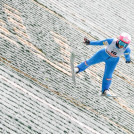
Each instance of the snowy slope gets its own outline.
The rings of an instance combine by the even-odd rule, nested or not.
[[[83,39],[86,35],[90,40],[103,39],[109,37],[116,37],[120,32],[125,31],[129,32],[133,36],[133,14],[134,14],[132,2],[127,3],[127,0],[123,3],[117,0],[112,2],[106,1],[81,1],[77,0],[73,1],[68,1],[48,0],[50,1],[40,0],[36,1],[32,0],[3,0],[0,6],[0,79],[0,133],[5,134],[9,133],[14,134],[47,134],[51,133],[56,134],[63,133],[72,134],[134,134],[134,111],[133,96],[128,96],[133,95],[134,81],[133,70],[134,64],[125,64],[124,58],[122,57],[114,73],[111,88],[112,92],[117,95],[121,94],[119,98],[115,99],[102,97],[100,96],[102,76],[103,76],[104,64],[102,63],[91,67],[77,76],[76,80],[77,84],[76,86],[72,83],[70,68],[70,55],[73,50],[76,56],[76,65],[87,58],[91,57],[96,51],[104,46],[84,46]],[[133,46],[131,46],[133,60]]]

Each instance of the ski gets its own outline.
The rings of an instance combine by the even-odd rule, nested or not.
[[[114,99],[119,97],[120,96],[112,95],[100,95],[103,97],[110,98],[114,98]]]
[[[105,90],[104,93],[101,94],[101,96],[107,97],[111,97],[115,98],[119,97],[115,95],[108,90]]]
[[[119,96],[109,95],[104,96],[106,97],[110,97],[117,98]]]
[[[71,69],[72,79],[74,83],[75,85],[76,83],[75,76],[74,67],[74,63],[75,57],[74,53],[71,53],[70,61]]]

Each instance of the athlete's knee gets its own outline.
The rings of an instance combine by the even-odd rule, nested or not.
[[[104,76],[103,77],[103,81],[111,81],[112,79],[112,77],[113,73],[105,72]]]
[[[106,78],[107,81],[111,81],[113,79],[111,78]]]
[[[103,83],[107,84],[105,83],[111,83],[112,79],[112,77],[104,77],[103,79]]]
[[[86,66],[89,66],[86,60],[85,62],[84,62]]]

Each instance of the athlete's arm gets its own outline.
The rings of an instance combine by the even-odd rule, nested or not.
[[[130,63],[131,61],[130,55],[131,51],[129,47],[128,46],[124,53],[125,59],[126,59],[126,63]]]
[[[104,45],[108,45],[112,43],[113,39],[108,39],[97,41],[90,41],[84,38],[85,43],[84,41],[84,43],[87,45],[101,45],[99,46]]]

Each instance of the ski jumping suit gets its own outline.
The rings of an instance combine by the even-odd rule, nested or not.
[[[102,93],[106,90],[108,90],[110,86],[112,77],[112,75],[117,64],[119,60],[119,57],[124,54],[126,61],[130,61],[130,51],[131,51],[129,47],[123,48],[118,48],[116,45],[117,38],[116,40],[116,38],[114,39],[109,39],[98,41],[90,41],[90,45],[107,45],[107,46],[96,53],[89,59],[84,62],[83,62],[80,64],[76,66],[79,68],[79,72],[83,71],[90,66],[101,62],[105,62],[105,68],[102,84]]]

